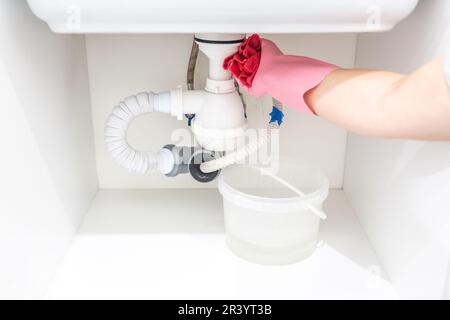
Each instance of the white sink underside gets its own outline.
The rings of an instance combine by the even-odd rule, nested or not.
[[[197,33],[205,32],[210,33],[302,33],[325,32],[369,32],[390,30],[397,23],[410,14],[419,0],[280,0],[274,1],[248,0],[244,1],[238,0],[192,0],[188,1],[178,0],[60,0],[27,0],[34,13],[48,24],[54,32],[63,33]]]

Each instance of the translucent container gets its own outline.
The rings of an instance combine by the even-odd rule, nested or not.
[[[327,178],[319,168],[301,165],[291,161],[282,160],[274,177],[266,174],[257,167],[248,165],[236,165],[225,168],[219,178],[219,190],[223,198],[226,236],[226,240],[229,247],[235,254],[249,261],[261,264],[274,265],[281,265],[294,263],[304,259],[312,254],[315,250],[319,228],[321,218],[312,209],[322,210],[322,204],[328,195],[329,185]],[[303,197],[291,190],[293,187],[302,191]],[[287,182],[292,188],[286,187]]]

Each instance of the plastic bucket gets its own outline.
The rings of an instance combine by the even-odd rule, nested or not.
[[[229,248],[237,255],[249,261],[261,264],[276,265],[291,264],[304,259],[312,254],[315,250],[320,222],[321,218],[310,209],[322,210],[322,204],[328,195],[329,185],[327,178],[319,168],[297,164],[288,160],[282,160],[279,165],[279,169],[274,177],[263,172],[257,166],[243,165],[234,165],[224,169],[219,178],[219,190],[223,198],[226,238]],[[286,183],[302,191],[302,196],[286,187]]]

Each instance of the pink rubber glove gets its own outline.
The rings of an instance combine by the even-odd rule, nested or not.
[[[256,33],[243,42],[237,53],[225,59],[223,67],[231,72],[241,86],[245,88],[251,95],[259,97],[265,94],[269,94],[274,98],[288,106],[307,113],[314,114],[307,105],[304,99],[304,94],[318,85],[329,73],[338,68],[337,66],[315,59],[300,56],[284,55],[272,41],[260,38]]]

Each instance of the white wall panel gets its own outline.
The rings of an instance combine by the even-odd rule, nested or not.
[[[441,142],[394,141],[362,137],[350,133],[348,144],[344,189],[371,241],[397,289],[407,297],[416,297],[439,298],[443,296],[449,256],[450,230],[450,142]],[[358,36],[356,67],[363,68],[378,68],[401,72],[410,72],[450,48],[450,2],[445,0],[420,1],[415,12],[391,32],[380,34],[366,34]]]
[[[0,95],[2,107],[2,134],[1,169],[2,195],[0,203],[0,296],[37,297],[41,296],[66,249],[97,190],[97,181],[95,165],[86,58],[83,36],[65,36],[52,34],[45,23],[38,20],[30,11],[25,1],[3,0],[0,4],[0,56],[2,81]]]

